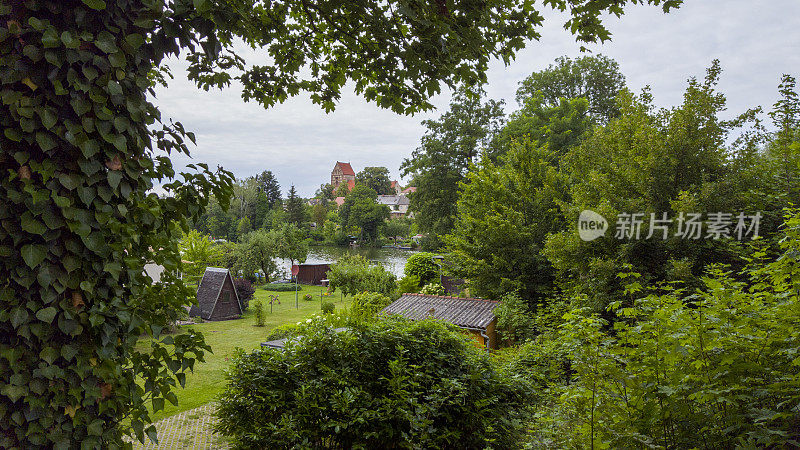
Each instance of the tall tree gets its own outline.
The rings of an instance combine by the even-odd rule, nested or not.
[[[535,39],[544,19],[536,8],[520,8],[511,0],[492,0],[476,3],[408,3],[399,8],[392,2],[309,2],[293,0],[278,2],[184,0],[162,1],[44,0],[0,2],[0,91],[4,92],[0,115],[0,220],[3,224],[0,236],[0,379],[9,381],[0,397],[0,447],[51,447],[67,443],[85,448],[124,446],[123,433],[155,436],[155,429],[148,426],[150,410],[161,410],[166,400],[175,401],[173,388],[207,347],[194,331],[164,338],[161,334],[176,318],[182,304],[192,295],[174,276],[154,288],[143,274],[143,264],[152,260],[178,270],[181,264],[176,242],[182,226],[199,218],[213,192],[225,207],[230,193],[230,173],[210,171],[204,163],[191,166],[191,171],[176,173],[168,157],[172,152],[185,153],[196,138],[179,123],[163,122],[157,107],[148,101],[148,93],[168,58],[181,53],[188,62],[188,77],[203,89],[229,86],[235,78],[243,87],[242,96],[268,107],[304,92],[327,111],[334,109],[342,88],[352,80],[358,95],[401,114],[431,109],[428,97],[439,92],[442,84],[483,83],[491,57],[510,61],[528,39]],[[604,13],[621,11],[621,3],[593,2],[571,10],[567,25],[582,43],[604,40],[610,36],[602,21]],[[250,64],[234,52],[237,41],[270,54],[267,64]],[[169,194],[161,199],[151,191],[159,183]],[[151,336],[149,348],[137,346],[139,336]],[[551,7],[567,8],[568,0],[556,0]],[[670,8],[679,2],[647,0]]]
[[[422,138],[421,145],[400,165],[404,176],[411,176],[417,191],[410,196],[410,209],[414,212],[417,223],[421,232],[429,235],[428,244],[433,247],[439,247],[439,236],[449,233],[452,229],[455,217],[459,186],[471,164],[477,160],[503,122],[502,102],[490,100],[482,104],[484,92],[481,88],[461,88],[455,92],[448,111],[437,120],[428,120],[421,122],[428,130]]]
[[[380,226],[389,216],[389,210],[388,206],[376,203],[377,193],[372,189],[363,185],[356,185],[353,190],[346,198],[344,203],[339,209],[339,213],[340,221],[343,227],[357,227],[360,231],[360,242],[375,243],[378,237],[378,231]]]
[[[262,229],[252,232],[243,239],[243,242],[237,245],[235,251],[235,270],[243,272],[247,278],[251,278],[256,271],[261,270],[266,277],[266,281],[270,281],[272,274],[276,271],[277,267],[275,260],[278,256],[279,248],[278,244],[279,236],[277,232],[273,231],[267,231]]]
[[[524,106],[526,99],[541,95],[545,105],[551,107],[557,106],[561,99],[586,98],[589,103],[589,116],[599,123],[606,123],[611,119],[619,115],[619,110],[616,105],[615,98],[619,91],[625,87],[625,77],[620,71],[618,63],[614,60],[602,55],[586,56],[574,59],[564,56],[557,58],[555,64],[551,64],[547,69],[534,73],[521,82],[517,92],[517,102]]]
[[[308,216],[303,199],[297,195],[294,185],[292,185],[288,193],[286,204],[286,211],[288,216],[287,220],[298,227],[302,227],[308,220]]]
[[[289,223],[283,225],[277,232],[276,236],[277,240],[277,257],[288,259],[293,266],[295,262],[302,263],[306,260],[308,253],[308,244],[305,239],[306,235],[305,231],[293,224]]]
[[[267,202],[270,208],[274,208],[281,200],[281,192],[279,183],[271,171],[265,171],[255,177],[257,182],[258,190],[266,195]]]
[[[391,186],[391,181],[389,177],[389,170],[385,167],[365,167],[362,171],[358,172],[355,177],[355,182],[358,184],[362,184],[376,191],[378,195],[387,195],[395,193]]]

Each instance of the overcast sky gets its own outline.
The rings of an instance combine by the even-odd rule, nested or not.
[[[270,170],[276,175],[284,194],[293,183],[301,196],[310,197],[321,183],[328,182],[335,161],[350,161],[357,172],[366,166],[387,166],[394,179],[399,179],[399,165],[418,145],[425,128],[419,124],[424,119],[438,117],[449,104],[450,91],[432,99],[438,110],[414,116],[402,116],[379,108],[347,91],[334,112],[328,114],[301,95],[267,111],[255,102],[246,103],[241,99],[239,86],[234,85],[223,91],[203,92],[186,80],[181,62],[171,62],[174,78],[168,88],[158,88],[155,102],[164,116],[178,120],[197,135],[197,146],[191,149],[193,161],[183,157],[174,158],[175,165],[181,167],[189,162],[206,162],[213,167],[219,165],[233,172],[239,178]],[[720,59],[723,70],[719,89],[728,97],[728,111],[730,115],[758,105],[768,108],[778,99],[777,88],[782,73],[788,73],[800,79],[800,0],[686,0],[684,6],[666,15],[656,6],[630,6],[621,19],[610,19],[607,24],[613,34],[611,42],[590,47],[593,53],[601,53],[617,60],[630,88],[637,92],[649,84],[658,106],[679,105],[688,77],[702,78],[713,58]],[[545,68],[561,55],[576,57],[581,55],[572,35],[563,29],[564,16],[550,13],[541,32],[542,38],[529,44],[508,67],[498,60],[491,65],[486,90],[490,98],[506,100],[506,113],[516,110],[515,93],[519,82],[531,73]]]

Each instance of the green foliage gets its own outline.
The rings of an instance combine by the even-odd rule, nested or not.
[[[264,310],[262,302],[259,300],[254,303],[254,308],[255,326],[259,327],[263,327],[265,324]]]
[[[484,90],[461,88],[455,93],[450,105],[450,109],[437,120],[422,121],[427,130],[421,141],[420,147],[415,150],[410,158],[404,160],[401,167],[404,176],[411,176],[413,185],[419,189],[410,195],[410,210],[414,212],[416,222],[421,233],[430,235],[431,249],[439,246],[438,236],[449,233],[452,229],[456,214],[456,202],[458,198],[459,184],[463,179],[471,164],[476,162],[488,144],[492,134],[501,126],[504,116],[501,103],[490,100],[486,104],[481,104]]]
[[[335,304],[327,301],[322,303],[321,308],[323,314],[332,314],[335,310]]]
[[[216,267],[221,266],[224,259],[224,254],[223,249],[212,241],[210,236],[203,235],[195,230],[190,230],[189,232],[182,235],[179,246],[182,259],[187,262],[183,264],[184,279],[191,284],[198,284],[207,267]]]
[[[432,282],[434,283],[429,283],[424,286],[420,289],[419,293],[426,295],[446,295],[445,287],[438,283]]]
[[[237,245],[235,252],[236,263],[235,267],[237,271],[241,270],[246,276],[250,276],[261,269],[268,282],[277,268],[275,260],[279,253],[279,241],[280,237],[277,232],[259,229],[246,236],[243,242]]]
[[[506,292],[517,291],[532,302],[550,295],[554,280],[554,271],[542,252],[547,236],[564,228],[565,222],[559,210],[559,202],[564,200],[568,182],[556,167],[556,156],[544,147],[540,147],[534,142],[524,139],[513,143],[510,151],[496,164],[487,160],[468,175],[468,180],[458,204],[459,214],[453,234],[445,238],[455,274],[472,281],[471,288],[475,295],[488,298],[501,298]]]
[[[355,183],[364,185],[374,190],[379,195],[387,195],[396,193],[391,186],[391,181],[389,178],[389,170],[385,167],[366,167],[355,175]]]
[[[406,218],[399,218],[385,221],[381,229],[381,234],[387,238],[396,242],[398,237],[402,240],[406,239],[409,236],[411,227],[411,220]]]
[[[389,211],[388,206],[377,203],[377,193],[372,189],[364,185],[356,185],[351,193],[348,194],[338,212],[342,227],[357,227],[360,231],[360,235],[359,240],[367,243],[374,243],[377,241],[379,228],[389,216]]]
[[[439,266],[434,262],[433,257],[437,255],[433,253],[427,252],[418,252],[411,255],[407,260],[404,269],[404,273],[406,277],[414,276],[419,279],[419,285],[425,285],[439,278]]]
[[[666,214],[676,220],[681,213],[739,212],[754,211],[748,190],[760,184],[759,175],[746,166],[754,163],[744,153],[731,151],[724,146],[731,132],[753,119],[748,112],[730,122],[720,117],[725,107],[725,96],[715,90],[720,74],[719,61],[714,61],[703,81],[691,79],[680,107],[655,112],[650,94],[646,91],[637,97],[624,90],[618,98],[621,114],[568,152],[561,163],[571,182],[566,201],[560,202],[560,208],[568,223],[576,224],[579,213],[589,208],[612,221],[621,213]],[[591,242],[581,241],[576,227],[549,235],[543,252],[565,280],[583,280],[574,288],[587,295],[588,306],[600,311],[623,290],[615,275],[622,264],[632,264],[647,280],[665,280],[681,271],[673,270],[680,265],[690,269],[689,283],[698,283],[698,277],[709,263],[723,263],[741,266],[739,244],[729,239],[687,239],[676,236],[677,220],[673,222],[666,240],[658,233],[648,240],[649,220],[641,228],[641,239],[616,239],[610,229],[607,236]],[[761,236],[775,233],[763,224]]]
[[[277,326],[270,330],[270,331],[265,338],[265,341],[277,340],[286,338],[294,336],[298,334],[302,328],[299,324],[291,323],[281,325]]]
[[[268,291],[279,292],[296,291],[294,290],[302,291],[303,287],[301,285],[293,283],[268,283],[260,287],[263,289]]]
[[[420,288],[420,281],[419,277],[415,275],[402,277],[397,283],[397,289],[400,294],[407,293],[415,293],[419,292]]]
[[[330,281],[330,288],[332,292],[339,288],[344,295],[354,295],[366,291],[390,295],[396,288],[395,276],[381,265],[373,265],[362,256],[358,255],[345,255],[338,260],[327,274],[327,277]]]
[[[302,198],[297,195],[294,185],[291,185],[286,202],[287,219],[289,223],[294,225],[299,228],[303,226],[308,220],[308,213],[305,207],[305,204]]]
[[[391,319],[351,325],[348,331],[336,334],[329,327],[313,326],[301,338],[290,341],[284,351],[257,351],[237,356],[229,376],[227,389],[219,398],[217,431],[234,439],[235,445],[248,448],[272,448],[304,445],[341,448],[383,448],[388,441],[399,447],[428,448],[517,448],[524,427],[525,407],[529,394],[526,383],[505,376],[494,369],[487,355],[473,347],[462,334],[434,321],[407,322]]]
[[[551,64],[547,69],[534,73],[521,82],[516,97],[519,104],[524,105],[528,99],[540,96],[547,106],[555,107],[565,99],[569,100],[581,98],[587,99],[589,116],[597,122],[605,123],[618,116],[620,112],[615,100],[618,93],[625,88],[625,78],[619,69],[619,64],[611,58],[598,54],[574,59],[564,56],[557,58],[555,64]]]
[[[373,317],[385,307],[392,303],[391,298],[386,295],[374,292],[362,292],[354,296],[349,313],[354,317],[369,318]]]
[[[271,171],[265,171],[255,177],[258,191],[264,194],[266,200],[269,208],[271,209],[282,205],[280,186],[276,179]]]
[[[781,244],[782,257],[767,260],[764,250],[756,248],[750,259],[746,281],[737,281],[724,266],[712,266],[702,280],[702,287],[691,294],[678,285],[665,284],[652,288],[643,287],[641,274],[620,273],[630,300],[613,302],[611,306],[621,319],[612,325],[588,308],[576,308],[564,316],[565,322],[528,347],[509,368],[537,381],[545,394],[538,405],[541,413],[533,423],[537,438],[555,447],[605,445],[616,448],[655,446],[664,448],[779,447],[792,446],[800,437],[796,409],[800,403],[800,380],[798,375],[800,336],[797,325],[800,315],[800,214],[796,209],[787,214],[786,235]],[[546,360],[559,361],[555,366]]]
[[[306,239],[306,233],[304,229],[301,229],[292,223],[286,223],[276,232],[277,256],[281,258],[288,259],[293,266],[296,262],[301,264],[306,261],[309,249]]]

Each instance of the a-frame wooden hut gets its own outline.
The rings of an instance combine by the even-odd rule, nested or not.
[[[207,267],[197,291],[197,301],[191,308],[189,313],[190,317],[200,317],[204,320],[216,321],[233,319],[241,317],[243,309],[231,275],[228,269]]]

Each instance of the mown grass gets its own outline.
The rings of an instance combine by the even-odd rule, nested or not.
[[[216,322],[207,322],[183,327],[183,329],[191,327],[204,334],[206,342],[211,346],[213,353],[205,354],[205,362],[196,362],[193,372],[187,374],[185,389],[177,389],[178,406],[167,403],[166,408],[152,415],[154,421],[201,406],[213,400],[221,392],[225,385],[225,372],[237,347],[248,351],[258,348],[272,328],[283,324],[298,322],[320,312],[320,293],[323,288],[312,286],[304,286],[299,293],[298,309],[295,309],[295,292],[273,292],[257,289],[254,298],[250,300],[250,307],[242,319]],[[256,327],[253,306],[256,300],[261,300],[264,306],[265,316],[265,327]],[[335,304],[337,310],[348,307],[352,299],[336,293],[326,298]],[[272,305],[272,313],[268,302],[268,295],[278,295],[281,303]],[[303,301],[303,295],[311,293],[315,299],[311,301]],[[149,341],[145,340],[139,343],[142,349],[149,347]]]

